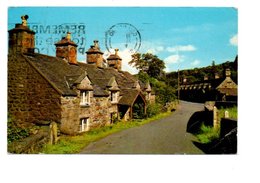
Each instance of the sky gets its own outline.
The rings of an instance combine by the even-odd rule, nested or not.
[[[133,52],[146,53],[148,52],[156,55],[165,62],[167,72],[211,65],[213,60],[218,64],[227,61],[233,61],[237,54],[238,32],[238,13],[236,8],[222,7],[183,8],[175,7],[18,7],[9,7],[8,12],[8,29],[14,28],[15,23],[21,23],[21,15],[29,15],[28,23],[31,29],[36,32],[36,46],[41,53],[55,56],[55,48],[54,43],[66,35],[67,30],[72,33],[72,38],[78,45],[78,60],[84,62],[86,59],[85,51],[93,44],[93,40],[99,40],[99,45],[104,54],[105,59],[112,53],[115,48],[119,48],[119,54],[123,60],[123,69],[136,74],[137,70],[128,65]],[[111,36],[106,36],[106,33],[110,30],[116,31],[117,35]],[[127,48],[125,45],[128,39],[126,37],[127,33],[132,34]],[[58,27],[62,24],[62,28]],[[132,49],[132,53],[128,50]],[[109,45],[109,40],[112,41]]]
[[[238,35],[238,13],[237,9],[228,7],[193,7],[195,8],[188,7],[184,8],[176,7],[18,7],[8,7],[8,29],[14,28],[15,23],[21,23],[21,15],[29,14],[28,24],[32,30],[36,31],[36,46],[41,53],[55,56],[55,48],[54,43],[66,35],[67,30],[72,33],[72,38],[78,45],[78,60],[85,62],[86,58],[85,52],[93,44],[93,40],[99,40],[99,45],[106,59],[115,48],[119,48],[119,54],[123,60],[123,69],[135,74],[138,71],[127,64],[131,59],[131,54],[135,52],[144,53],[148,52],[156,55],[165,62],[167,72],[211,65],[213,60],[218,64],[227,61],[233,61],[237,54]],[[112,30],[115,34],[112,36],[108,35]],[[126,38],[130,33],[130,38]]]

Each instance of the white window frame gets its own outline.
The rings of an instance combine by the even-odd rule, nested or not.
[[[151,92],[146,92],[148,93],[147,98],[147,100],[150,100],[151,98]]]
[[[90,96],[91,92],[89,91],[80,91],[80,105],[85,106],[91,105],[90,104]]]
[[[90,122],[90,118],[81,118],[80,121],[80,125],[79,132],[84,132],[89,131]]]
[[[113,92],[115,91],[111,92],[111,102],[113,103],[117,103],[118,101],[118,92],[116,91],[117,92]]]

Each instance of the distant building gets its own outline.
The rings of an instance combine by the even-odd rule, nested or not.
[[[210,80],[209,81],[208,76],[204,76],[204,82],[187,83],[186,78],[185,80],[180,87],[180,98],[183,100],[198,102],[213,101],[237,101],[237,97],[238,93],[237,94],[238,87],[236,83],[231,79],[231,73],[230,69],[226,69],[225,74],[225,78],[220,78],[218,74],[219,73],[215,73],[215,78]]]
[[[129,73],[121,70],[122,60],[119,56],[117,50],[106,60],[103,59],[103,54],[96,40],[86,53],[86,63],[77,62],[77,45],[72,41],[70,33],[55,44],[56,48],[56,57],[41,54],[35,52],[35,33],[27,27],[27,17],[22,24],[16,24],[14,29],[9,30],[8,75],[8,113],[14,117],[17,123],[44,125],[48,124],[52,121],[57,123],[61,132],[65,134],[75,134],[95,128],[111,124],[116,119],[131,120],[134,113],[145,113],[148,102],[155,99],[151,92],[151,87],[149,83],[142,83]]]

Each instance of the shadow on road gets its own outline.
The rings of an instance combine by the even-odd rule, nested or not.
[[[189,120],[187,125],[186,132],[194,134],[198,133],[202,124],[204,123],[206,126],[210,126],[212,125],[212,121],[211,123],[213,116],[211,115],[213,115],[212,113],[204,111],[200,111],[193,113],[193,114]]]
[[[211,142],[206,144],[201,143],[197,141],[193,141],[193,144],[200,149],[206,154],[236,154],[237,152],[237,128],[232,131],[231,131],[223,137],[222,137]],[[204,111],[198,111],[193,114],[189,120],[187,125],[186,132],[190,133],[194,135],[199,133],[201,125],[204,124],[207,126],[213,126],[212,122],[213,116],[212,112]]]

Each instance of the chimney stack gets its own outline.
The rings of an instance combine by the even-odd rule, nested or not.
[[[219,79],[220,78],[218,73],[215,73],[215,79]]]
[[[207,81],[208,80],[208,76],[206,74],[204,77],[204,81]]]
[[[227,77],[231,77],[231,72],[229,68],[225,70],[225,76]]]
[[[94,45],[92,45],[86,53],[87,55],[87,63],[90,64],[96,64],[96,66],[102,68],[104,64],[103,53],[100,49],[99,45],[98,40],[94,40]]]
[[[118,53],[119,49],[115,49],[115,54],[111,54],[107,59],[109,68],[110,67],[112,67],[118,70],[121,70],[122,64],[122,60],[119,56]]]
[[[30,50],[31,50],[35,48],[35,32],[29,29],[27,25],[27,21],[29,18],[29,16],[27,15],[23,15],[22,17],[21,15],[22,23],[20,24],[15,24],[15,28],[8,31],[9,33],[9,38],[8,42],[9,48],[9,52],[15,53],[19,52],[23,53],[27,53],[29,49]]]
[[[66,36],[67,37],[63,37],[59,42],[55,43],[56,49],[56,57],[62,58],[68,61],[69,64],[72,64],[77,65],[77,44],[74,43],[71,39],[71,34],[69,31]]]

